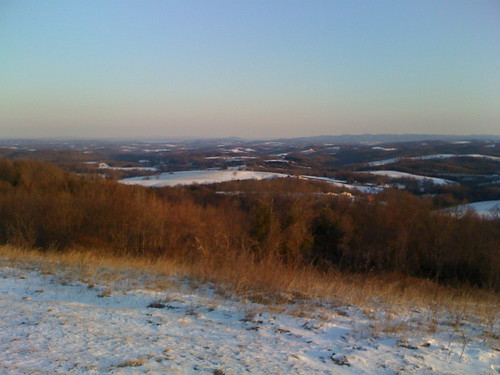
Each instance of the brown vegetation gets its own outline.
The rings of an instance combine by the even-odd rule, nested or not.
[[[127,186],[99,178],[91,179],[63,172],[53,165],[37,162],[0,160],[0,243],[25,248],[37,248],[62,252],[72,249],[99,249],[112,255],[138,256],[206,267],[212,270],[242,270],[234,264],[244,264],[246,269],[256,273],[266,284],[266,269],[292,270],[296,273],[309,272],[330,274],[339,270],[351,273],[397,275],[402,280],[408,277],[417,277],[455,285],[465,283],[498,290],[500,270],[500,222],[482,220],[471,215],[460,218],[434,213],[431,201],[398,191],[387,191],[380,194],[372,201],[313,194],[305,188],[301,191],[301,182],[291,188],[293,193],[270,193],[274,190],[282,190],[288,179],[261,184],[264,194],[256,194],[259,184],[251,181],[253,194],[220,195],[205,187],[151,189]]]
[[[221,263],[212,258],[203,258],[196,262],[190,262],[179,259],[159,258],[155,260],[141,256],[130,255],[125,257],[94,249],[70,249],[62,253],[54,250],[23,250],[8,245],[0,247],[1,264],[40,269],[41,273],[54,275],[63,282],[81,281],[93,289],[95,285],[106,286],[100,296],[105,297],[112,290],[140,286],[157,290],[165,290],[178,287],[188,276],[192,288],[212,282],[217,294],[227,297],[236,297],[243,301],[255,302],[265,306],[252,308],[280,312],[291,307],[290,313],[300,316],[319,313],[328,305],[328,312],[334,311],[340,315],[346,315],[345,307],[351,305],[358,306],[373,322],[373,335],[383,332],[394,334],[407,332],[412,327],[401,325],[401,321],[391,319],[390,314],[404,313],[408,315],[408,320],[418,317],[414,328],[431,332],[436,329],[437,321],[443,317],[457,317],[459,325],[464,321],[475,321],[487,327],[485,339],[495,338],[494,325],[498,317],[499,295],[495,292],[469,287],[456,288],[440,285],[436,282],[394,274],[356,274],[342,273],[332,269],[320,272],[313,266],[298,267],[269,261],[249,263],[243,255],[233,257]],[[383,321],[372,312],[380,309],[387,312]]]

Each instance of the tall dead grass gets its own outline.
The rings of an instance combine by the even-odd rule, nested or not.
[[[264,261],[252,263],[244,256],[229,258],[223,260],[210,257],[201,257],[196,262],[170,258],[154,259],[131,255],[123,256],[110,255],[107,251],[80,249],[73,249],[63,253],[56,251],[40,251],[29,249],[22,249],[8,245],[0,247],[0,265],[15,265],[21,267],[35,267],[47,274],[62,275],[90,283],[108,282],[117,283],[126,279],[137,278],[139,274],[148,276],[151,284],[144,287],[161,289],[171,287],[172,278],[187,278],[200,283],[213,283],[220,294],[236,297],[266,305],[275,305],[292,303],[313,304],[317,299],[335,306],[353,305],[365,309],[382,308],[400,312],[421,309],[464,315],[472,314],[479,317],[493,326],[500,303],[500,297],[497,292],[471,287],[451,287],[440,285],[433,281],[407,277],[397,274],[347,274],[332,270],[322,273],[315,267],[286,265],[268,259]]]

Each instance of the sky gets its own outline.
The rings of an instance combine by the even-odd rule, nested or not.
[[[239,137],[255,138],[374,133],[477,134],[500,134],[500,3],[496,0],[376,0],[250,0],[246,1],[230,0],[70,0],[0,0],[0,138],[23,137]]]

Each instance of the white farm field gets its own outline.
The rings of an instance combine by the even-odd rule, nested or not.
[[[133,177],[120,180],[120,183],[131,185],[138,185],[150,187],[158,187],[197,184],[206,184],[236,180],[258,179],[279,178],[288,177],[288,175],[279,173],[230,169],[226,170],[212,169],[207,170],[198,170],[174,172],[144,177]]]
[[[143,176],[127,178],[120,180],[119,183],[130,185],[139,185],[149,187],[156,187],[173,186],[197,184],[206,184],[229,181],[254,179],[259,180],[273,178],[284,178],[293,176],[286,174],[272,172],[254,171],[234,169],[223,170],[217,169],[209,169],[207,170],[197,170],[173,172],[150,176]],[[325,177],[303,175],[298,178],[325,181],[335,186],[351,190],[356,190],[371,194],[380,192],[384,187],[380,186],[366,185],[349,184],[344,181]]]
[[[457,182],[441,178],[431,177],[413,174],[398,171],[390,170],[379,170],[375,171],[369,171],[364,173],[369,173],[375,175],[384,176],[395,179],[401,178],[412,179],[422,182],[430,182],[436,185],[442,185],[457,184]]]

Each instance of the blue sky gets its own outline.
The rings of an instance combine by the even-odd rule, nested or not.
[[[325,134],[392,133],[500,134],[500,4],[497,0],[341,1],[235,1],[151,1],[147,0],[87,1],[0,0],[0,137],[76,136],[81,137],[197,136],[204,137],[237,136],[250,137],[301,136]]]

